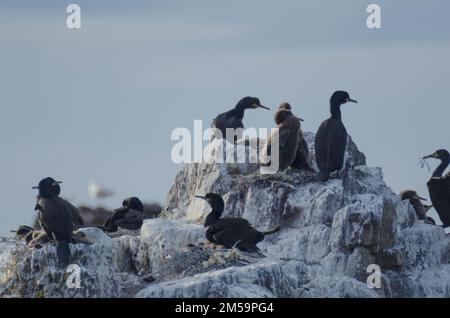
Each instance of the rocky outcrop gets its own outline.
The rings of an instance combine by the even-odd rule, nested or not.
[[[365,157],[349,138],[342,179],[333,179],[325,183],[317,183],[314,172],[289,170],[285,173],[272,175],[260,175],[256,163],[240,164],[206,163],[186,165],[177,175],[168,196],[165,210],[160,218],[146,220],[140,232],[123,231],[110,238],[98,229],[83,229],[85,237],[94,245],[71,245],[72,262],[81,268],[81,286],[77,289],[68,289],[65,284],[68,274],[56,262],[55,248],[50,244],[39,250],[30,250],[20,242],[10,241],[0,243],[0,296],[53,297],[311,297],[450,297],[450,240],[442,228],[420,222],[409,203],[401,200],[384,182],[381,168],[366,167]],[[223,195],[226,205],[224,217],[245,217],[259,230],[279,224],[282,230],[260,242],[261,254],[248,254],[233,250],[226,250],[202,242],[204,238],[202,221],[209,208],[203,200],[196,199],[194,195],[215,192]],[[306,133],[305,137],[309,145],[312,168],[314,164],[313,134]],[[215,158],[222,153],[223,144],[216,140],[212,147]],[[380,288],[369,288],[367,281],[379,277]],[[379,276],[367,268],[374,264],[380,268]],[[240,144],[237,152],[244,153],[249,150]]]

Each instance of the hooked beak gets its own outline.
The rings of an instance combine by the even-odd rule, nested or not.
[[[196,198],[200,198],[201,199],[206,200],[206,197],[202,196],[195,195]]]
[[[350,98],[349,99],[348,97],[347,102],[359,103],[355,100]]]
[[[60,181],[56,181],[53,183],[53,187],[54,186],[58,184],[62,184],[64,182]]]
[[[304,120],[302,118],[295,116],[299,121],[304,122]]]
[[[254,104],[253,106],[256,108],[262,108],[268,110],[269,110],[271,109],[267,107],[260,104]]]

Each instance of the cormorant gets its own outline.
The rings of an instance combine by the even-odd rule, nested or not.
[[[233,109],[224,113],[220,114],[213,120],[212,127],[220,130],[222,134],[222,138],[226,138],[226,129],[229,128],[236,129],[240,128],[244,128],[243,121],[244,113],[246,109],[253,109],[260,108],[269,109],[268,107],[261,105],[260,100],[254,97],[243,97],[237,104]]]
[[[299,130],[299,138],[296,156],[295,159],[291,165],[292,168],[300,170],[311,170],[309,163],[309,151],[307,142],[304,138],[301,128]],[[291,105],[286,102],[280,105],[274,117],[275,123],[279,125],[283,116],[280,113],[281,110],[288,110],[292,112]],[[304,120],[298,117],[296,117],[302,122]]]
[[[278,131],[273,132],[271,136],[268,140],[262,153],[268,156],[267,157],[277,155],[272,152],[272,148],[276,145],[276,137],[278,137],[278,171],[282,171],[288,168],[294,161],[296,157],[299,144],[300,128],[300,120],[292,114],[290,110],[286,109],[278,109],[275,120],[277,124]]]
[[[327,181],[329,178],[331,173],[335,171],[339,172],[343,167],[345,151],[347,143],[347,130],[342,122],[340,106],[348,102],[358,103],[357,101],[350,98],[349,94],[344,91],[335,91],[330,100],[330,107],[331,117],[322,123],[317,132],[315,140],[315,151],[317,164],[320,171],[318,177],[319,181]]]
[[[432,203],[442,222],[444,228],[450,226],[450,173],[443,177],[444,170],[449,166],[450,162],[450,155],[448,151],[443,149],[439,149],[431,155],[423,157],[423,159],[433,158],[441,161],[440,165],[436,168],[432,175],[431,179],[427,183],[427,185]]]
[[[144,206],[140,200],[136,197],[131,197],[125,199],[122,204],[122,207],[115,210],[113,216],[108,219],[102,229],[109,232],[114,232],[118,230],[118,227],[130,230],[137,230],[141,228],[143,222],[144,216],[143,209],[144,211]]]
[[[416,191],[412,190],[405,190],[400,193],[400,196],[401,200],[408,200],[415,210],[417,216],[419,220],[423,220],[427,223],[435,224],[434,220],[430,217],[427,217],[426,214],[432,207],[432,206],[425,205],[420,201],[426,201],[428,200],[418,195]]]
[[[224,201],[220,195],[212,193],[209,193],[204,196],[196,196],[196,197],[207,201],[213,210],[207,215],[204,221],[205,235],[208,240],[213,243],[225,246],[227,248],[231,248],[235,247],[243,251],[258,251],[256,244],[262,241],[265,236],[275,232],[281,229],[279,225],[268,231],[260,232],[253,228],[247,220],[242,218],[221,218],[224,208]]]
[[[64,200],[68,206],[71,211],[72,217],[73,225],[77,228],[81,227],[85,225],[84,221],[78,209],[68,201]],[[53,184],[52,188],[52,194],[56,196],[59,196],[61,192],[60,184],[62,184],[62,181],[57,181],[50,177],[48,177],[41,180],[46,183]]]
[[[45,231],[50,240],[56,241],[57,247],[57,254],[61,263],[68,265],[70,261],[70,253],[69,242],[71,241],[73,228],[72,217],[72,212],[66,201],[53,194],[53,188],[56,184],[46,179],[42,179],[37,187],[33,187],[39,189],[39,194],[35,208],[38,213],[38,219],[42,229]]]

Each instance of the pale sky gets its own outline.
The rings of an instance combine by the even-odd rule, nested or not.
[[[194,119],[203,119],[206,127],[217,114],[231,108],[242,96],[258,96],[262,103],[274,109],[282,102],[290,101],[296,114],[304,118],[303,130],[316,131],[321,122],[329,116],[328,99],[334,90],[346,90],[360,103],[343,106],[343,119],[350,134],[367,157],[369,166],[382,166],[387,184],[397,192],[412,187],[428,198],[426,183],[432,173],[417,166],[418,158],[440,148],[450,148],[448,137],[450,58],[450,4],[449,0],[345,1],[321,0],[297,1],[225,0],[109,1],[1,1],[0,6],[0,142],[1,210],[0,235],[32,220],[36,190],[30,189],[43,177],[50,176],[63,181],[62,194],[76,204],[103,205],[116,208],[127,195],[139,196],[142,200],[163,202],[176,173],[182,167],[171,162],[170,153],[175,142],[169,140],[172,129],[179,127],[193,128]],[[243,122],[248,127],[273,127],[273,111],[255,110],[247,112]],[[88,196],[87,187],[90,180],[96,180],[114,190],[117,195],[105,201],[93,200]],[[371,3],[380,4],[382,11],[382,29],[370,30],[366,27],[366,6]],[[74,2],[81,6],[82,29],[70,31],[66,26],[66,6]]]

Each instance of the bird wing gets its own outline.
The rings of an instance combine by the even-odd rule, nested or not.
[[[323,170],[327,170],[328,169],[327,160],[326,161],[327,155],[327,140],[330,119],[328,119],[321,124],[316,134],[315,141],[315,151],[316,161],[319,169]]]
[[[65,202],[70,210],[72,215],[73,224],[76,226],[81,226],[85,224],[85,223],[78,209],[73,205],[69,202],[65,200]]]
[[[211,226],[209,230],[217,243],[225,246],[229,248],[233,247],[239,242],[238,246],[240,247],[249,248],[254,247],[254,238],[261,233],[255,230],[247,220],[240,218],[224,218],[226,219],[221,219]]]

